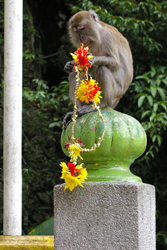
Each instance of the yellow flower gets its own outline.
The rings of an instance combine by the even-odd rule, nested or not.
[[[77,62],[77,55],[73,54],[75,53],[70,53],[72,56],[75,62]]]
[[[87,91],[87,87],[84,81],[85,80],[83,80],[78,88],[77,93],[77,98],[80,99],[81,102],[84,102],[89,103],[89,100],[87,94],[86,96]]]
[[[70,190],[71,192],[75,187],[79,186],[83,187],[83,185],[82,185],[80,180],[76,177],[70,175],[72,174],[69,173],[67,174],[66,175],[64,179],[66,184],[64,189],[65,191],[68,187]]]
[[[83,163],[79,165],[75,168],[80,169],[80,175],[78,175],[78,179],[80,180],[80,182],[86,181],[84,180],[88,178],[87,177],[88,174],[86,168],[82,168],[83,164]]]
[[[62,174],[61,178],[64,179],[64,177],[68,171],[68,168],[66,164],[67,163],[61,162],[60,165],[62,168]]]
[[[101,92],[102,91],[98,91],[94,98],[94,100],[96,104],[99,103],[100,103],[100,98],[102,98],[101,94],[100,96]]]
[[[68,149],[70,152],[69,156],[71,157],[71,162],[74,162],[77,158],[78,157],[83,160],[83,159],[80,154],[81,153],[81,149],[79,144],[78,143],[70,145]]]
[[[65,191],[68,187],[69,188],[71,192],[76,186],[80,186],[83,187],[83,185],[81,183],[87,179],[87,172],[85,168],[82,168],[83,164],[83,163],[75,167],[75,164],[71,163],[69,163],[66,165],[67,164],[63,162],[62,161],[60,165],[62,168],[62,174],[61,179],[64,179],[66,184],[64,189]]]

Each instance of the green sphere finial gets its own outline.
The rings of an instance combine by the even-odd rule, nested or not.
[[[86,167],[88,173],[88,177],[87,181],[115,181],[138,182],[142,182],[140,178],[134,175],[130,171],[130,166],[138,157],[142,155],[146,147],[146,135],[144,130],[140,123],[137,120],[130,116],[116,111],[109,107],[107,107],[101,110],[103,116],[107,127],[101,146],[92,152],[85,152],[80,154],[83,158],[84,167]],[[91,148],[94,144],[98,142],[98,138],[101,136],[103,129],[103,124],[100,117],[98,116],[98,112],[94,111],[86,114],[78,118],[75,125],[75,137],[83,141],[83,145],[87,148]],[[68,156],[69,152],[64,148],[65,142],[70,142],[71,134],[71,122],[66,129],[62,133],[61,140],[61,144],[63,152]]]

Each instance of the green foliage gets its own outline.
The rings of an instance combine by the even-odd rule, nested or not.
[[[54,218],[52,215],[52,217],[45,221],[35,228],[28,234],[30,235],[54,235]]]
[[[158,152],[159,148],[161,145],[163,137],[167,127],[167,104],[166,100],[167,90],[167,67],[160,67],[162,66],[156,67],[151,66],[151,70],[148,72],[136,77],[134,82],[131,87],[133,87],[135,92],[138,93],[135,97],[137,102],[138,107],[137,116],[140,121],[142,121],[142,124],[145,129],[147,133],[148,138],[151,139],[151,145],[148,151],[146,152],[145,156],[146,158],[149,154],[154,158],[154,152]]]
[[[65,113],[70,111],[71,106],[68,95],[68,85],[67,81],[62,81],[58,87],[49,88],[47,82],[39,79],[33,79],[33,88],[24,87],[23,92],[23,164],[23,168],[28,170],[27,186],[29,186],[29,207],[24,209],[29,213],[28,220],[27,222],[25,217],[24,233],[28,232],[45,220],[53,215],[53,210],[52,206],[53,198],[53,186],[62,182],[60,179],[61,173],[61,169],[59,163],[64,160],[64,156],[60,146],[60,139],[62,128],[62,121]],[[26,203],[26,199],[22,204]]]
[[[41,115],[45,112],[54,111],[57,115],[53,118],[53,122],[49,125],[49,128],[52,128],[56,126],[60,128],[62,127],[62,120],[59,118],[62,117],[66,113],[68,109],[72,109],[72,103],[70,103],[68,95],[69,83],[66,81],[62,81],[58,87],[54,86],[50,89],[53,91],[50,91],[49,86],[48,88],[47,82],[38,79],[34,79],[33,82],[36,86],[35,90],[29,89],[31,88],[25,87],[23,90],[23,95],[24,101],[28,103],[26,104],[32,103],[33,105],[38,107],[38,114]]]
[[[161,231],[157,233],[157,241],[160,245],[164,246],[167,245],[167,233],[163,231]]]
[[[24,56],[25,60],[29,60],[31,63],[32,61],[35,57],[35,55],[31,53],[29,49],[25,50],[23,53],[23,58]]]
[[[32,34],[30,35],[35,35],[36,37],[40,37],[39,33],[35,28],[33,22],[33,18],[31,14],[29,13],[24,13],[23,18],[24,25],[25,23],[26,23],[30,24],[28,25],[29,26],[23,25],[24,33],[29,32]]]

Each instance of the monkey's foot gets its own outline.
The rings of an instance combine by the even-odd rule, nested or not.
[[[94,109],[93,109],[92,105],[84,105],[80,107],[77,111],[77,115],[80,116],[84,115],[85,114],[96,110]]]
[[[63,124],[62,129],[65,130],[67,125],[68,121],[70,121],[73,114],[73,112],[68,112],[65,116],[63,120]]]
[[[77,116],[81,116],[85,114],[96,110],[94,109],[93,109],[92,105],[85,105],[81,107],[77,110],[77,113],[76,111]],[[74,112],[68,112],[65,116],[63,120],[63,125],[62,129],[65,130],[67,126],[68,121],[70,121],[72,117],[73,113]]]

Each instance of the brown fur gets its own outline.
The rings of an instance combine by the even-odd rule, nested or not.
[[[84,45],[89,47],[89,52],[94,56],[92,60],[92,67],[89,71],[94,79],[98,82],[101,89],[103,98],[100,105],[101,107],[110,106],[113,108],[117,105],[121,97],[127,90],[132,80],[133,76],[133,68],[132,57],[130,49],[128,42],[124,36],[114,27],[103,22],[99,20],[97,15],[92,10],[88,11],[82,11],[75,14],[69,21],[69,33],[71,41],[76,48],[80,47],[82,42]],[[69,75],[70,86],[69,90],[69,94],[72,102],[74,98],[75,83],[75,72],[71,67],[71,71]],[[77,104],[79,108],[83,105],[78,101]],[[66,65],[64,69],[67,69]],[[69,64],[70,62],[66,63]]]

